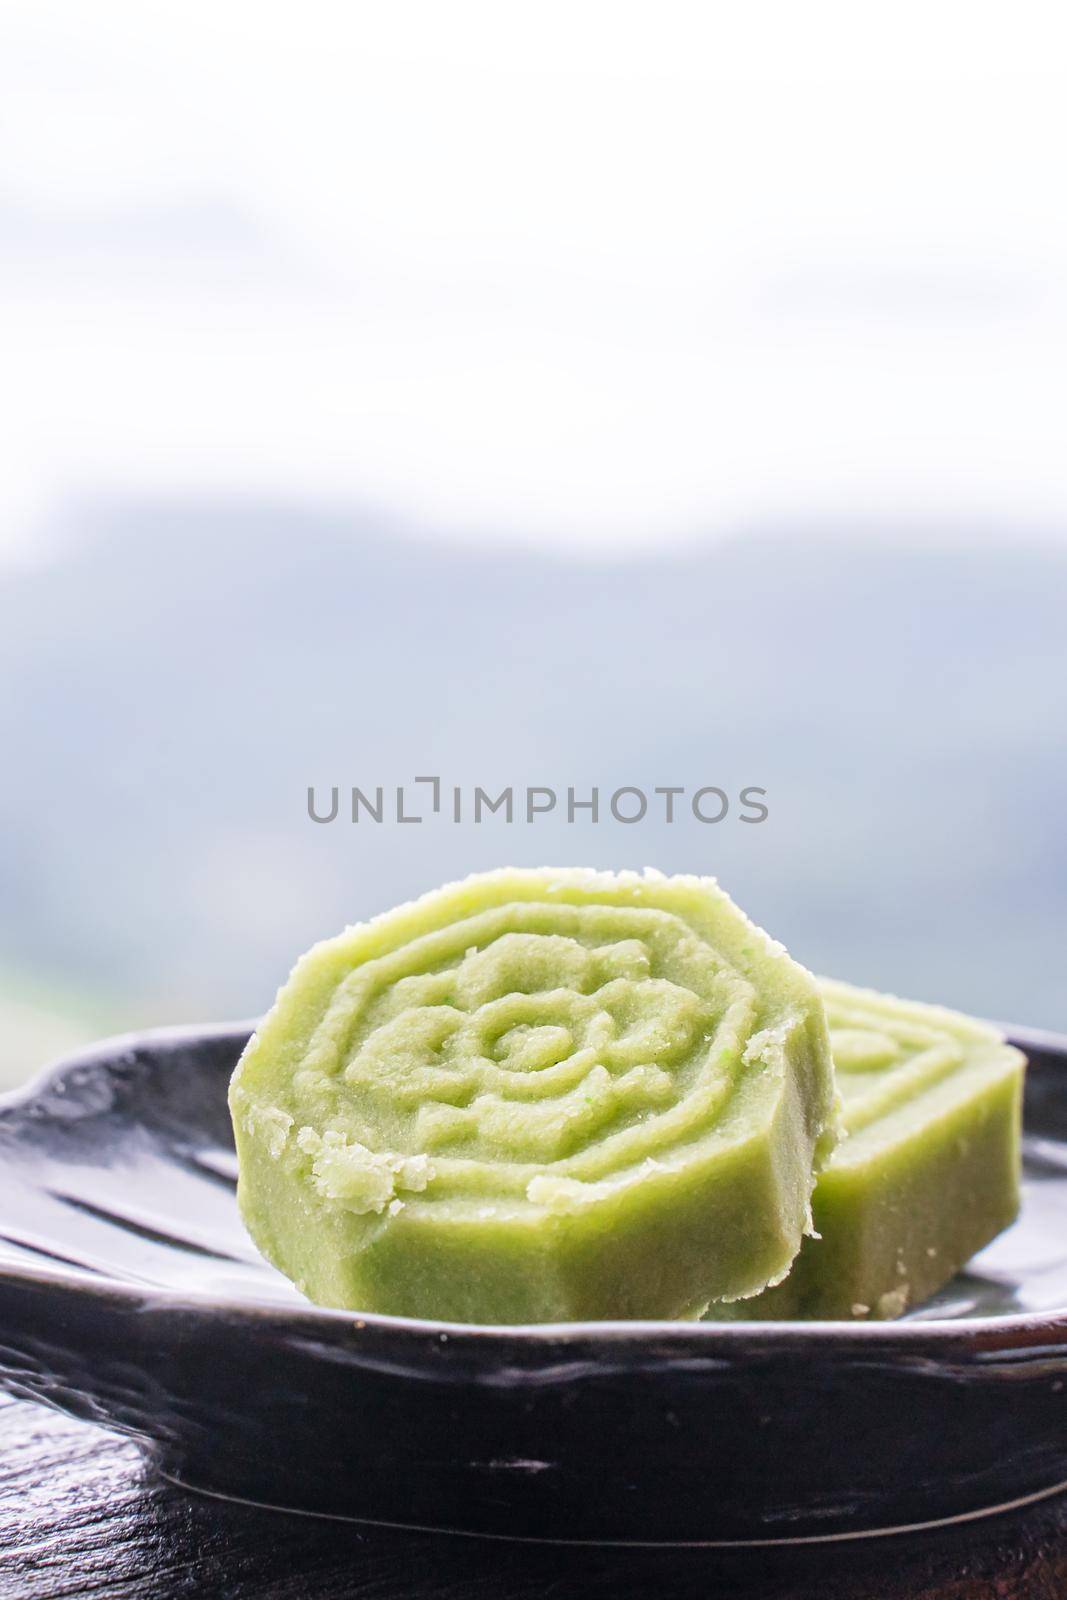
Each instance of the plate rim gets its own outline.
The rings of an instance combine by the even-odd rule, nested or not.
[[[613,1346],[652,1342],[726,1350],[743,1345],[772,1349],[788,1344],[796,1348],[862,1345],[962,1344],[991,1351],[1014,1345],[1018,1334],[1043,1333],[1046,1347],[1067,1344],[1067,1306],[1054,1311],[1026,1311],[986,1317],[930,1318],[915,1322],[800,1320],[716,1322],[634,1319],[517,1324],[468,1323],[362,1312],[314,1305],[292,1306],[250,1296],[140,1284],[73,1266],[29,1264],[0,1258],[0,1284],[11,1281],[28,1287],[59,1288],[120,1301],[143,1310],[206,1311],[278,1325],[420,1335],[438,1342],[477,1344],[492,1341],[523,1347],[598,1342]],[[55,1083],[81,1068],[159,1045],[179,1045],[251,1037],[260,1018],[231,1022],[157,1026],[110,1035],[43,1065],[24,1082],[0,1094],[0,1116],[29,1107]],[[1059,1056],[1067,1070],[1067,1033],[999,1022],[994,1024],[1013,1045]]]

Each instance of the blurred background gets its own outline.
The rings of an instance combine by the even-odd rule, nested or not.
[[[465,871],[509,860],[710,871],[809,967],[998,1017],[1067,1028],[1067,467],[1067,215],[1061,201],[1067,98],[1044,8],[961,5],[602,5],[225,4],[7,2],[0,26],[0,1079],[9,1083],[92,1034],[149,1023],[254,1015],[311,940]],[[427,772],[459,786],[765,788],[767,822],[570,822],[562,808],[534,823],[347,823],[344,790],[403,784]],[[307,786],[343,789],[340,820],[318,827],[307,816]]]

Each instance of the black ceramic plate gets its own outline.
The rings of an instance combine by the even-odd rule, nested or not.
[[[1026,1183],[1023,1217],[936,1300],[897,1324],[605,1324],[482,1329],[312,1308],[255,1253],[238,1219],[225,1085],[248,1027],[158,1032],[110,1042],[69,1061],[0,1107],[0,1376],[11,1389],[136,1437],[165,1471],[195,1487],[291,1508],[409,1526],[518,1537],[633,1542],[763,1541],[881,1531],[989,1510],[1048,1492],[1067,1481],[1067,1039],[1015,1031],[1031,1059],[1026,1108]]]

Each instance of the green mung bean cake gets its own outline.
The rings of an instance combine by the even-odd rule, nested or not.
[[[814,980],[706,878],[570,869],[505,869],[470,877],[318,944],[302,957],[237,1064],[229,1093],[239,1161],[238,1201],[247,1226],[260,1250],[312,1300],[329,1306],[438,1319],[492,1323],[697,1316],[714,1300],[754,1295],[786,1274],[810,1225],[811,1188],[836,1139],[836,1105],[825,1011]]]
[[[818,1180],[813,1203],[816,1237],[807,1238],[787,1279],[743,1305],[713,1305],[707,1315],[713,1319],[884,1319],[898,1316],[939,1290],[974,1255],[1015,1219],[1019,1204],[1021,1105],[1025,1057],[990,1026],[951,1011],[821,979],[846,1133]]]

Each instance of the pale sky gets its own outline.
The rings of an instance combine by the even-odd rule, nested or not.
[[[598,548],[727,532],[775,519],[975,519],[1067,525],[1067,213],[1062,202],[1067,107],[1057,6],[904,3],[880,12],[850,4],[428,4],[72,3],[8,0],[0,19],[0,556],[30,554],[56,508],[78,497],[175,492],[362,503],[476,537],[547,538]]]

